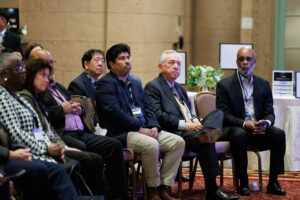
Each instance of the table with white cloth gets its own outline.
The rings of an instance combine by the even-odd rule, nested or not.
[[[285,171],[300,171],[300,99],[290,98],[274,98],[275,125],[275,126],[284,130],[286,134],[286,144],[285,165]],[[264,151],[260,153],[262,160],[262,170],[269,170],[270,151]],[[248,169],[257,169],[257,159],[256,155],[252,152],[248,152]],[[195,115],[194,102],[194,98],[197,93],[195,92],[188,92],[188,96],[192,103],[192,111]],[[230,167],[230,162],[226,162],[226,166]]]

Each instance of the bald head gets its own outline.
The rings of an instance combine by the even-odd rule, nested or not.
[[[239,73],[246,78],[250,79],[252,77],[252,73],[254,69],[256,61],[256,58],[254,50],[248,47],[243,47],[238,50],[236,63],[237,63]]]
[[[48,60],[51,55],[49,51],[42,49],[38,49],[31,51],[30,56],[30,58],[37,59],[41,59]]]
[[[252,49],[248,47],[243,47],[239,49],[237,55],[237,60],[239,57],[239,55],[244,54],[252,54],[254,58],[256,58],[255,51]]]

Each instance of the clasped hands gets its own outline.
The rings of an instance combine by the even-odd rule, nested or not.
[[[141,127],[138,132],[142,134],[146,135],[155,139],[159,138],[158,137],[158,131],[157,127],[154,127],[150,129],[151,128],[143,128]]]
[[[189,122],[185,123],[185,125],[184,130],[187,131],[195,131],[199,132],[202,128],[203,127],[201,123],[198,118],[195,118],[191,121],[193,122]]]
[[[65,163],[66,162],[65,157],[65,148],[59,144],[57,143],[53,143],[48,146],[47,151],[48,155],[49,155],[55,159],[61,161],[63,163]]]
[[[254,135],[258,135],[265,134],[265,131],[267,127],[268,122],[266,120],[262,119],[263,120],[255,121],[248,121],[244,124],[244,128],[251,130]],[[260,126],[257,125],[261,123],[264,123],[264,125]]]
[[[64,113],[68,114],[72,114],[79,115],[82,113],[82,109],[80,103],[78,102],[72,101],[72,100],[70,101],[66,101],[61,104],[63,108],[64,112]]]

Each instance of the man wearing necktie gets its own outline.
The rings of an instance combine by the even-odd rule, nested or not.
[[[148,83],[145,87],[145,92],[151,105],[162,128],[162,130],[168,131],[180,136],[185,140],[187,150],[197,153],[204,177],[207,190],[206,199],[238,199],[238,197],[228,195],[219,189],[216,184],[216,176],[220,174],[220,169],[215,149],[215,144],[213,143],[217,140],[221,133],[223,114],[219,109],[212,112],[204,119],[200,122],[198,118],[192,115],[191,110],[191,105],[185,89],[174,81],[180,76],[181,62],[181,57],[175,50],[166,50],[161,54],[159,67],[160,73],[158,77]]]
[[[116,44],[109,49],[106,54],[107,65],[110,72],[100,79],[96,86],[96,91],[95,93],[97,105],[97,112],[100,120],[108,130],[107,135],[115,138],[122,142],[123,146],[131,149],[135,152],[140,154],[147,187],[147,198],[151,200],[177,200],[169,194],[169,187],[174,185],[176,174],[184,149],[185,144],[182,138],[178,136],[168,132],[160,130],[160,126],[152,109],[144,93],[143,87],[140,79],[130,73],[132,67],[131,60],[130,47],[126,44]],[[164,153],[161,165],[159,165],[159,159],[160,152]]]

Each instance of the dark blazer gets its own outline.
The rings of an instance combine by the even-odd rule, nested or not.
[[[13,51],[17,51],[21,53],[22,54],[21,44],[21,40],[19,36],[13,32],[6,30],[2,43],[2,44],[5,48],[9,48],[13,50]]]
[[[180,107],[177,102],[174,96],[172,91],[163,76],[160,74],[158,77],[148,83],[145,87],[145,93],[151,104],[154,111],[155,112],[162,129],[166,131],[173,132],[178,131],[179,120],[183,120],[185,119]],[[191,111],[191,103],[188,97],[186,90],[179,84],[175,82],[174,86],[179,96],[186,104]]]
[[[63,131],[64,133],[65,125],[65,114],[62,106],[58,104],[54,97],[53,97],[51,93],[47,88],[45,98],[43,102],[48,112],[48,118],[52,125],[54,127],[58,134],[62,135]],[[58,83],[57,84],[56,82],[55,87],[66,99],[68,101],[70,100],[70,96],[68,91],[67,91],[65,87]]]
[[[93,101],[95,101],[95,94],[94,89],[93,87],[90,79],[85,72],[83,72],[69,84],[68,91],[69,91],[71,95],[78,95],[85,96],[89,98]]]
[[[134,118],[130,108],[129,98],[126,92],[124,84],[120,81],[117,76],[110,72],[100,79],[96,85],[96,90],[95,94],[97,107],[97,111],[100,121],[108,131],[106,135],[114,137],[120,140],[122,144],[126,146],[126,142],[127,132],[132,131],[138,131],[140,127],[145,127],[149,128],[156,127],[160,130],[160,127],[155,115],[144,93],[141,81],[139,78],[131,74],[128,75],[128,79],[132,85],[132,92],[135,99],[139,107],[140,106],[146,120],[144,126],[139,119]]]
[[[216,90],[216,107],[224,112],[224,117],[223,126],[233,126],[242,127],[244,122],[245,109],[244,105],[243,96],[237,73],[233,74],[233,75],[218,82]],[[271,89],[269,83],[265,80],[257,76],[253,75],[253,92],[254,104],[255,116],[257,121],[263,119],[272,121],[271,122],[273,126],[275,118],[273,107],[273,99]]]

